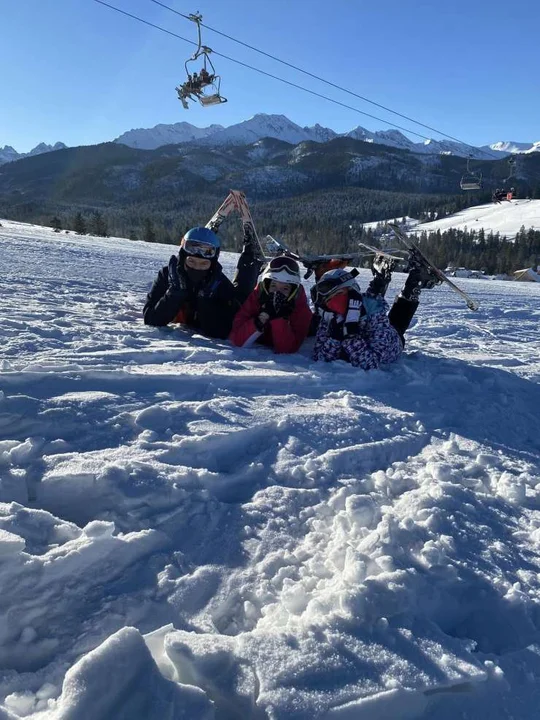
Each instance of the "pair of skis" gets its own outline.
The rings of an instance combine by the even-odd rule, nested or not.
[[[221,224],[235,209],[240,215],[243,227],[244,240],[252,247],[253,253],[256,259],[263,261],[266,259],[261,243],[257,234],[245,195],[240,191],[232,190],[205,226],[215,232],[217,232]]]

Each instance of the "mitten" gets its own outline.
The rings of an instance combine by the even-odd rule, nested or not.
[[[275,292],[273,293],[269,293],[264,303],[262,304],[261,311],[267,313],[271,319],[275,319],[279,317],[284,318],[289,318],[293,308],[292,305],[282,293]]]
[[[168,288],[171,293],[174,294],[186,293],[188,288],[186,275],[183,271],[183,268],[179,267],[178,259],[176,256],[172,256],[169,262],[168,269]]]

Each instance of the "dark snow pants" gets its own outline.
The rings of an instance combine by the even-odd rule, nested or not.
[[[409,326],[419,305],[418,301],[413,300],[409,300],[401,296],[397,296],[389,312],[388,316],[390,323],[397,331],[404,346],[405,342],[404,336]]]

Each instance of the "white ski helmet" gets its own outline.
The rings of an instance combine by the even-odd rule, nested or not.
[[[293,258],[283,255],[274,258],[270,261],[264,270],[262,275],[261,282],[274,280],[280,282],[298,286],[301,284],[300,269],[298,263]]]

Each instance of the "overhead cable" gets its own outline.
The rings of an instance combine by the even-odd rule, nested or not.
[[[491,152],[465,142],[456,137],[428,125],[359,94],[291,63],[263,50],[231,36],[217,29],[212,27],[201,21],[200,24],[207,29],[221,36],[284,65],[293,69],[327,85],[337,89],[361,100],[427,129],[467,147],[474,149],[486,155],[496,159],[501,159],[492,152]],[[167,5],[159,0],[150,0],[151,2],[168,10],[186,19],[191,20],[190,16],[184,14]],[[418,135],[426,139],[432,139],[422,135]]]
[[[398,129],[426,140],[431,140],[432,138],[422,134],[366,112],[347,104],[285,79],[217,51],[212,50],[212,54],[276,80],[290,86],[350,110]],[[93,0],[97,3],[163,32],[171,36],[193,45],[197,46],[197,43],[167,29],[146,20],[142,18],[110,4],[102,0]],[[150,0],[169,9],[187,19],[192,20],[189,16],[184,15],[164,5],[156,0]],[[487,154],[484,150],[468,144],[456,139],[457,142],[463,145]],[[443,134],[438,131],[434,129],[436,133]],[[214,32],[220,32],[215,29]],[[243,44],[241,41],[235,41]]]

